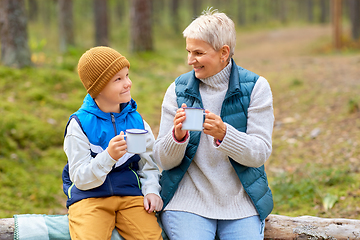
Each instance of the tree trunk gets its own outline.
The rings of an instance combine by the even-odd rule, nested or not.
[[[314,19],[313,10],[314,7],[313,0],[307,0],[307,18],[308,22],[313,22]]]
[[[38,9],[38,4],[37,0],[28,0],[29,8],[28,13],[28,17],[29,21],[36,21],[38,17],[38,13],[39,7]]]
[[[342,0],[332,0],[332,18],[333,30],[334,46],[337,50],[341,49],[342,44],[341,40],[342,32]]]
[[[27,22],[25,9],[24,0],[0,0],[0,31],[1,53],[1,60],[4,65],[18,68],[27,67],[32,65],[31,60],[31,55],[28,44],[27,26]]]
[[[147,0],[131,0],[131,7],[130,11],[131,25],[130,31],[131,41],[131,51],[133,52],[152,51],[153,49],[152,29],[151,8],[151,1]]]
[[[94,0],[94,4],[95,34],[95,45],[98,46],[107,46],[109,45],[108,34],[108,28],[107,7],[107,0]]]
[[[179,19],[179,10],[178,12],[179,6],[179,0],[171,0],[170,10],[171,12],[171,16],[172,26],[175,33],[178,34],[180,32]]]
[[[350,5],[350,9],[351,27],[352,39],[355,40],[356,40],[360,39],[360,0],[350,0],[349,5]]]
[[[238,22],[239,24],[244,26],[245,24],[246,26],[247,20],[246,22],[247,17],[246,19],[247,13],[247,0],[239,0],[238,3]]]
[[[281,0],[280,3],[280,7],[279,5],[280,11],[280,15],[279,13],[280,19],[280,21],[283,23],[287,23],[288,17],[287,18],[288,12],[287,14],[288,9],[287,4],[288,6],[288,2],[284,0]]]
[[[126,12],[125,5],[125,1],[123,0],[118,0],[119,1],[116,1],[114,11],[110,12],[115,15],[114,16],[116,20],[116,25],[124,25],[123,23],[125,20]]]
[[[259,10],[259,2],[255,1],[250,1],[250,5],[249,7],[251,10],[252,13],[251,20],[252,25],[253,23],[257,23],[259,19],[258,8]]]
[[[73,20],[73,4],[72,0],[58,0],[58,5],[59,25],[60,51],[62,52],[66,52],[69,45],[74,45],[74,41]]]
[[[328,18],[329,14],[329,7],[328,0],[320,0],[320,10],[321,8],[320,15],[320,23],[325,23],[327,22],[329,17]]]
[[[194,19],[198,17],[201,13],[202,12],[201,7],[202,1],[200,0],[192,0],[193,16]]]

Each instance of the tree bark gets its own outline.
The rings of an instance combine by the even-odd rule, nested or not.
[[[328,0],[320,0],[320,9],[321,7],[320,16],[320,22],[322,23],[326,23],[328,21],[329,11],[330,13],[329,8]]]
[[[340,50],[342,45],[341,39],[342,33],[342,0],[332,0],[332,13],[333,31],[334,45],[335,49]]]
[[[107,7],[107,0],[94,0],[94,12],[95,18],[94,16],[95,22],[95,45],[98,46],[107,46],[109,45],[108,34],[108,28]]]
[[[39,7],[38,9],[38,4],[37,0],[28,0],[29,7],[28,14],[29,21],[36,21],[38,17],[38,13]]]
[[[291,217],[271,214],[266,220],[265,229],[265,239],[275,239],[279,240],[298,239],[330,239],[345,240],[360,239],[360,220],[344,219],[340,218],[336,219],[314,217],[310,216]]]
[[[131,41],[131,51],[133,52],[152,51],[153,49],[152,27],[151,8],[151,1],[145,0],[131,0],[131,7],[130,11],[131,25],[130,31]]]
[[[179,6],[179,0],[171,0],[170,6],[171,16],[172,26],[175,33],[178,34],[180,32],[179,19],[179,10],[178,12]]]
[[[360,39],[360,0],[350,0],[349,2],[350,6],[350,10],[351,26],[352,39],[355,40],[356,40]]]
[[[14,233],[15,227],[14,222],[14,218],[6,218],[4,219],[0,219],[0,240],[13,240],[14,238]],[[1,1],[3,0],[0,0]]]
[[[247,0],[239,0],[238,3],[238,23],[243,26],[246,25],[247,21],[247,17],[246,19],[247,13]]]
[[[193,16],[194,19],[198,17],[201,14],[202,10],[201,11],[202,0],[192,0]]]
[[[4,65],[12,67],[20,68],[27,67],[32,65],[31,60],[31,55],[30,50],[28,45],[27,22],[25,9],[24,0],[0,0],[0,31],[1,53],[1,60]]]
[[[288,2],[283,0],[284,1],[280,1],[280,7],[279,5],[280,11],[279,15],[280,17],[280,21],[283,23],[287,23],[288,19],[288,11],[287,13],[288,9]]]
[[[314,20],[313,10],[314,6],[313,0],[307,0],[307,18],[308,22],[313,22]]]
[[[74,40],[73,19],[73,1],[71,0],[58,0],[58,5],[59,25],[60,51],[62,52],[66,52],[68,48],[69,45],[74,45]]]

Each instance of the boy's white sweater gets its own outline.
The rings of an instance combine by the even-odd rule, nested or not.
[[[251,95],[250,105],[248,109],[248,120],[246,133],[240,132],[230,125],[226,124],[227,128],[225,137],[218,147],[212,136],[201,133],[200,143],[194,158],[170,203],[166,206],[165,210],[185,211],[197,214],[204,217],[215,219],[240,219],[258,214],[250,198],[245,191],[229,160],[228,156],[242,165],[253,167],[261,167],[269,157],[272,150],[272,133],[274,120],[273,109],[273,101],[270,86],[265,78],[260,77],[255,85]],[[189,138],[182,142],[177,142],[173,136],[173,119],[178,108],[176,101],[175,85],[173,82],[166,91],[162,106],[162,114],[159,134],[154,146],[154,158],[163,169],[167,170],[179,165],[184,155]],[[228,86],[231,69],[231,62],[222,71],[215,75],[206,79],[202,79],[199,88],[204,108],[220,116],[221,108]]]

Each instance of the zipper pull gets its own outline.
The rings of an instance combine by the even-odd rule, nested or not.
[[[117,135],[117,132],[115,120],[115,116],[111,113],[110,112],[111,118],[111,120],[113,125],[115,136]]]

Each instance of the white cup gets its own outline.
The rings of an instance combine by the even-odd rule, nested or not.
[[[126,137],[127,148],[127,152],[137,154],[146,152],[146,135],[148,132],[147,130],[141,129],[128,129],[124,132],[127,134],[123,135]]]
[[[195,131],[202,131],[203,129],[204,115],[207,113],[204,113],[204,109],[202,108],[186,107],[182,108],[185,110],[186,118],[182,124],[182,130]]]

